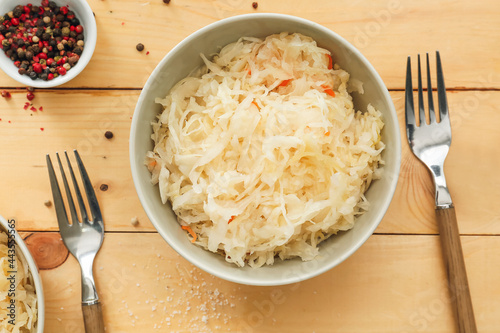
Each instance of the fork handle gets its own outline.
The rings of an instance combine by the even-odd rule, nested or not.
[[[100,302],[97,302],[93,304],[88,304],[82,303],[82,309],[84,321],[85,329],[85,333],[104,333],[104,326],[102,312],[102,308]]]
[[[448,277],[451,300],[455,317],[458,325],[458,332],[463,333],[476,333],[477,331],[473,310],[470,292],[467,277],[463,254],[460,239],[454,207],[452,206],[448,208],[436,208],[436,213],[440,235],[441,242],[446,270]]]

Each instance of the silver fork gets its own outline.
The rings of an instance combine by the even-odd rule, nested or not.
[[[443,170],[443,165],[451,144],[451,129],[442,66],[438,50],[436,54],[437,72],[437,86],[439,123],[437,120],[434,109],[428,54],[427,55],[427,80],[429,125],[426,121],[422,87],[422,79],[420,63],[420,55],[418,55],[418,89],[419,111],[419,122],[417,126],[414,109],[411,70],[411,60],[408,56],[407,65],[405,97],[406,101],[405,107],[406,129],[408,142],[414,155],[427,166],[433,177],[435,188],[435,194],[436,214],[446,269],[448,277],[451,301],[457,323],[458,331],[462,333],[473,333],[477,332],[462,250],[454,207],[446,182]]]
[[[58,152],[56,154],[64,185],[71,217],[71,225],[69,222],[61,193],[51,160],[48,154],[46,158],[56,213],[61,236],[65,245],[73,256],[78,260],[81,268],[82,290],[82,309],[86,333],[103,333],[104,329],[101,306],[96,289],[93,274],[93,265],[94,259],[103,242],[104,231],[102,217],[95,193],[78,151],[74,150],[75,156],[92,216],[92,220],[89,220],[83,198],[78,185],[67,152],[65,155],[76,195],[82,221],[79,220],[69,185]]]

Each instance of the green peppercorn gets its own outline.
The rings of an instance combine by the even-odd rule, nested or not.
[[[63,27],[62,30],[62,36],[64,37],[68,37],[70,33],[70,31],[69,27]]]

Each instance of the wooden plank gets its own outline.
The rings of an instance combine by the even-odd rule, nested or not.
[[[199,270],[180,257],[156,234],[108,233],[95,264],[95,278],[102,299],[106,332],[245,332],[399,332],[454,332],[450,302],[439,244],[437,236],[406,236],[374,235],[350,258],[334,269],[313,279],[292,285],[273,287],[256,287],[240,285],[221,280]],[[479,332],[496,332],[500,324],[499,287],[500,270],[494,262],[500,253],[500,238],[493,236],[462,237]],[[41,272],[44,285],[47,311],[45,330],[49,332],[84,332],[80,304],[80,286],[79,267],[71,255],[62,265]]]
[[[325,0],[307,1],[261,1],[257,10],[252,9],[251,1],[239,0],[202,0],[172,1],[169,6],[158,0],[90,0],[89,3],[96,15],[99,36],[94,56],[85,71],[65,87],[142,87],[156,65],[168,51],[190,34],[207,25],[221,19],[240,14],[259,12],[282,13],[302,17],[316,22],[338,33],[359,49],[375,67],[389,88],[403,88],[406,56],[441,50],[448,87],[487,88],[500,88],[500,64],[497,57],[491,56],[500,53],[500,26],[498,22],[500,7],[495,0],[473,2],[460,0],[448,1],[415,1],[411,2],[398,0],[354,1],[343,0],[334,2]],[[0,87],[20,86],[17,82],[4,75],[0,75]],[[134,48],[139,41],[147,47],[141,54]]]
[[[52,199],[45,162],[45,154],[78,148],[90,173],[104,216],[106,230],[123,231],[154,231],[139,202],[132,182],[128,154],[128,140],[131,117],[139,91],[37,91],[33,101],[37,107],[44,106],[44,111],[31,112],[22,109],[26,100],[24,91],[13,90],[11,100],[0,100],[0,131],[2,138],[0,149],[0,181],[5,190],[0,192],[0,212],[7,217],[16,217],[20,230],[58,230],[54,209],[45,207],[44,201]],[[494,153],[500,137],[496,124],[500,123],[500,114],[496,111],[500,98],[500,92],[486,91],[448,93],[453,129],[453,143],[445,167],[451,193],[456,205],[459,229],[462,234],[500,234],[500,206],[496,204],[496,198],[500,197],[500,189],[494,181],[488,177],[500,162],[500,155]],[[424,166],[418,162],[409,150],[405,137],[403,137],[402,169],[396,194],[386,216],[376,231],[380,233],[437,233],[433,204],[432,181]],[[397,109],[401,130],[404,130],[403,92],[393,92],[392,96]],[[110,130],[115,134],[112,140],[103,138],[106,130]],[[130,224],[130,219],[137,216],[140,222],[136,228]],[[108,190],[104,192],[99,189],[102,184],[108,184]]]

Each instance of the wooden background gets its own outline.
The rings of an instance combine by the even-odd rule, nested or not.
[[[88,0],[96,16],[98,31],[97,48],[89,65],[76,79],[56,89],[36,90],[35,107],[43,106],[43,112],[22,110],[26,99],[26,90],[2,72],[0,76],[0,89],[11,91],[12,99],[0,99],[0,214],[7,218],[15,218],[40,267],[46,296],[46,332],[83,332],[78,265],[62,246],[53,207],[43,205],[51,196],[44,154],[78,148],[93,181],[105,220],[106,237],[95,264],[95,274],[103,305],[106,332],[444,332],[453,332],[454,328],[434,213],[432,182],[426,170],[411,154],[403,137],[402,168],[396,195],[385,217],[373,236],[353,256],[331,271],[308,281],[282,287],[250,287],[227,282],[202,272],[177,255],[156,232],[141,207],[132,182],[128,158],[128,138],[131,119],[141,88],[156,65],[168,51],[189,34],[210,23],[226,17],[253,12],[270,12],[291,14],[315,21],[340,34],[360,50],[374,66],[390,90],[403,129],[403,108],[405,64],[407,56],[440,50],[444,66],[453,131],[453,143],[445,166],[448,182],[455,204],[479,332],[498,332],[500,325],[500,205],[499,166],[500,120],[500,4],[493,0],[476,1],[324,0],[303,1],[289,0],[260,1],[256,11],[248,0],[174,0],[167,6],[160,0]],[[139,41],[147,47],[141,54],[134,48]],[[115,134],[109,141],[103,135],[107,129]],[[129,221],[138,217],[139,225],[134,227]],[[100,191],[101,184],[108,184],[108,191]]]

